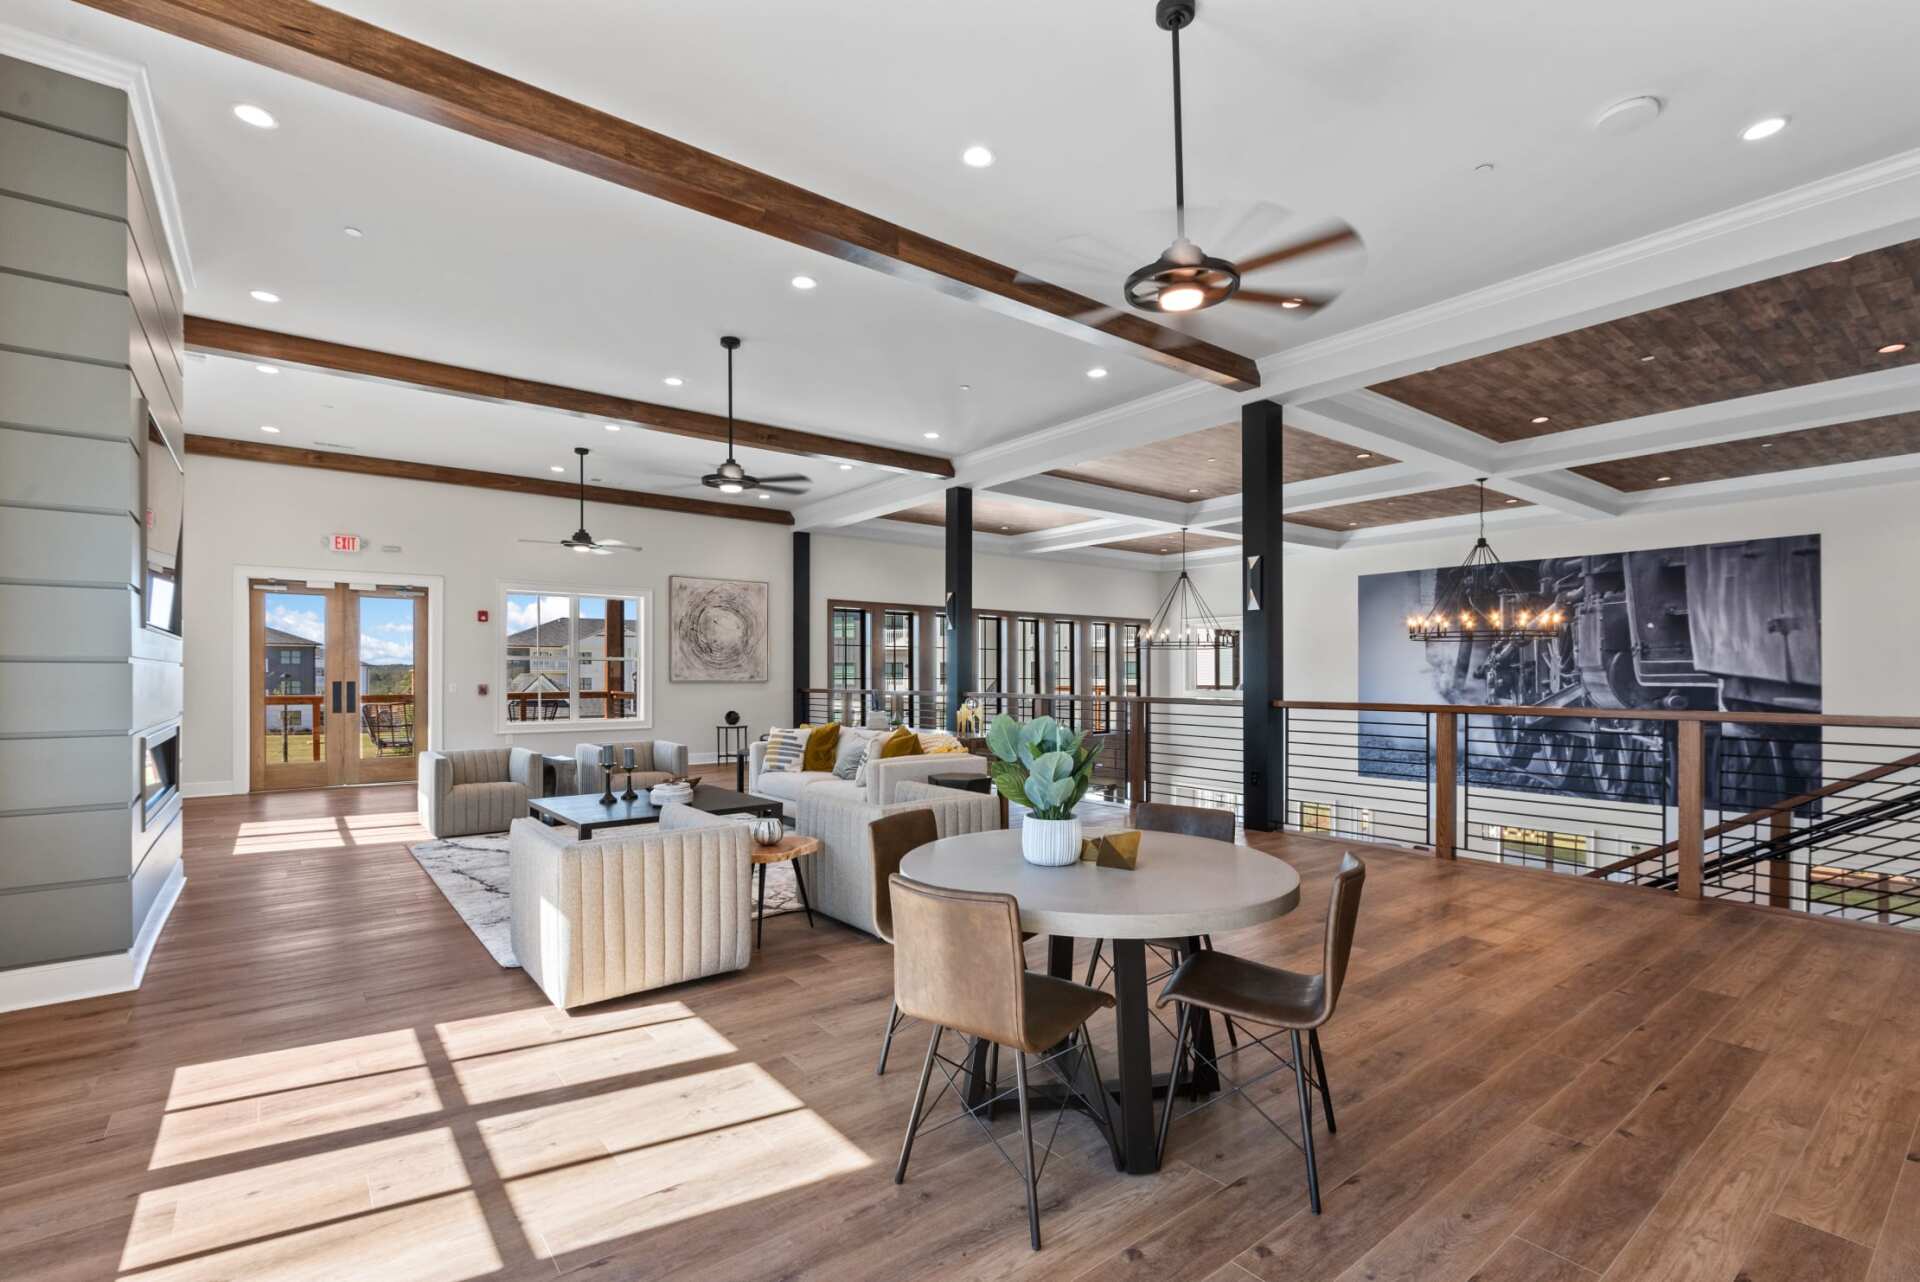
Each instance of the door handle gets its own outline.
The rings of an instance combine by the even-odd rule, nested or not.
[[[357,704],[356,681],[350,680],[346,682],[346,713],[352,714],[357,712]]]
[[[332,712],[339,714],[342,710],[342,684],[339,680],[331,683],[332,703]]]

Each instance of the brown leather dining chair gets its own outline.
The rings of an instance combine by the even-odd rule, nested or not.
[[[1291,1068],[1295,1076],[1302,1137],[1298,1144],[1304,1154],[1312,1211],[1322,1212],[1313,1137],[1312,1088],[1318,1089],[1330,1134],[1337,1130],[1318,1031],[1334,1013],[1347,970],[1365,878],[1364,863],[1347,852],[1335,875],[1327,913],[1321,972],[1308,974],[1272,967],[1210,949],[1191,953],[1180,963],[1156,1002],[1160,1006],[1176,1003],[1181,1010],[1171,1078],[1161,1116],[1157,1146],[1163,1156],[1183,1066],[1199,1053],[1193,1049],[1194,1013],[1218,1012],[1248,1025],[1265,1025],[1276,1030],[1219,1056],[1220,1061],[1257,1045],[1273,1056],[1278,1065],[1245,1082],[1235,1083],[1219,1072],[1230,1093],[1243,1097],[1284,1137],[1287,1132],[1244,1092],[1273,1073]],[[1284,1030],[1290,1038],[1290,1060],[1266,1043]],[[1302,1033],[1313,1060],[1310,1070],[1304,1062]],[[1218,1060],[1209,1063],[1218,1072]]]
[[[1091,1015],[1115,1004],[1108,993],[1026,970],[1018,903],[1012,895],[939,888],[895,874],[890,879],[894,930],[896,1003],[903,1014],[934,1025],[895,1175],[895,1184],[903,1183],[914,1141],[928,1112],[927,1089],[935,1065],[940,1064],[948,1089],[959,1091],[966,1063],[940,1056],[941,1036],[950,1029],[973,1041],[1013,1049],[1024,1161],[1008,1160],[1024,1177],[1031,1248],[1040,1249],[1037,1188],[1040,1171],[1034,1155],[1028,1057],[1039,1057],[1031,1068],[1047,1067],[1111,1131],[1111,1115],[1086,1024]],[[981,1115],[986,1106],[971,1111],[963,1100],[960,1115],[938,1125]],[[1097,1104],[1081,1090],[1081,1082],[1091,1085]],[[1000,1140],[987,1129],[988,1138],[999,1148]],[[1061,1068],[1070,1056],[1072,1069]]]
[[[929,809],[914,809],[886,815],[870,824],[873,864],[873,888],[872,913],[877,936],[890,945],[894,943],[890,878],[898,872],[906,855],[921,846],[932,843],[938,836],[934,812]],[[884,1074],[894,1034],[902,1021],[897,999],[890,1007],[876,1075]]]

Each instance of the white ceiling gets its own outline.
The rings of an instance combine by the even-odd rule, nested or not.
[[[719,334],[741,333],[738,408],[743,417],[946,454],[969,454],[1185,386],[1170,372],[767,238],[60,0],[9,0],[4,20],[147,68],[197,270],[191,313],[715,412],[724,408]],[[1907,63],[1920,37],[1920,6],[1883,0],[1758,7],[1749,0],[1628,0],[1605,6],[1494,0],[1445,7],[1370,0],[1204,0],[1186,44],[1189,191],[1206,226],[1241,226],[1213,251],[1242,255],[1284,229],[1338,216],[1362,232],[1367,253],[1325,265],[1350,290],[1320,316],[1227,307],[1189,322],[1204,336],[1258,359],[1894,154],[1914,145],[1920,85]],[[677,6],[574,0],[562,7],[497,0],[336,0],[335,7],[981,253],[1102,296],[1167,241],[1170,170],[1166,36],[1151,25],[1152,0],[977,0],[961,7],[880,0],[712,0]],[[298,428],[352,418],[322,437],[420,460],[534,473],[575,443],[576,420],[304,374],[252,381],[213,359],[188,371],[193,430],[257,437],[262,415]],[[712,447],[630,430],[617,443],[632,469],[705,470]],[[1643,132],[1603,137],[1590,124],[1607,104],[1634,94],[1659,94],[1668,110]],[[823,498],[868,476],[786,456],[759,456],[748,466],[812,472]],[[1794,123],[1763,145],[1738,142],[1740,127],[1775,112]],[[230,115],[239,100],[267,106],[282,127],[260,133]],[[964,168],[958,152],[978,141],[997,153],[991,169]],[[1278,275],[1251,283],[1313,286],[1316,278]],[[787,285],[801,271],[821,282],[810,294]],[[248,300],[255,287],[281,293],[278,306]],[[582,443],[598,449],[616,438],[589,428]],[[1212,389],[1225,422],[1238,402]]]

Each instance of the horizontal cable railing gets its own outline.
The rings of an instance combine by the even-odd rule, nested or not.
[[[1282,820],[1284,828],[1313,835],[1418,846],[1432,840],[1431,780],[1434,770],[1431,718],[1424,713],[1368,713],[1327,709],[1303,710],[1283,709],[1281,731],[1284,754]]]

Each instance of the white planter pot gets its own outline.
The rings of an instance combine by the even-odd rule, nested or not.
[[[1055,867],[1071,865],[1079,859],[1081,840],[1081,819],[1077,816],[1062,820],[1042,820],[1029,817],[1023,820],[1021,827],[1023,856],[1027,862],[1038,866]]]

